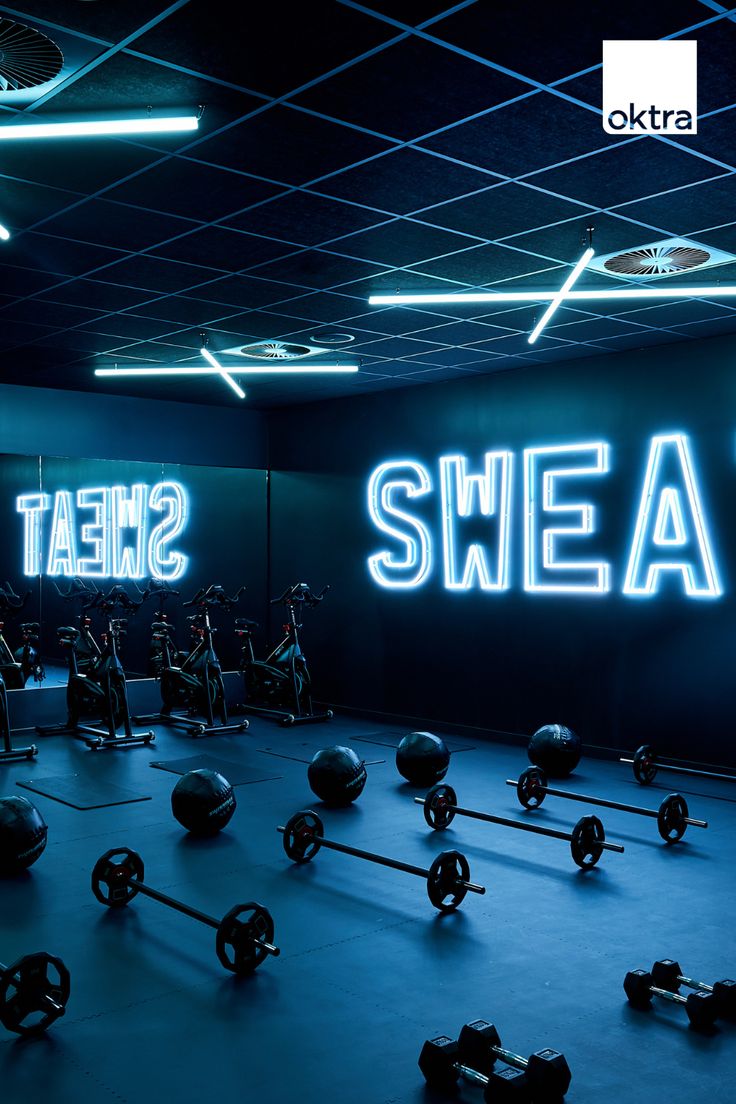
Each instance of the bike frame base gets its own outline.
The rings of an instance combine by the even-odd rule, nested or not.
[[[286,708],[280,709],[254,704],[240,704],[236,707],[238,712],[250,713],[276,720],[284,727],[290,727],[305,724],[325,722],[333,717],[332,709],[321,712],[312,712],[299,714],[292,712]]]
[[[155,735],[152,730],[137,734],[112,735],[108,729],[85,724],[71,724],[67,721],[55,725],[43,726],[36,726],[36,731],[40,736],[63,735],[69,735],[82,741],[92,750],[98,750],[118,747],[139,746],[147,746],[155,741]]]
[[[133,722],[137,724],[158,724],[182,728],[195,738],[222,734],[241,733],[248,729],[250,723],[246,720],[224,724],[215,722],[211,724],[205,720],[198,720],[188,714],[173,712],[162,712],[155,714],[142,715],[133,717]]]
[[[38,748],[34,745],[24,748],[10,748],[0,752],[0,763],[24,760],[33,760],[38,754]]]

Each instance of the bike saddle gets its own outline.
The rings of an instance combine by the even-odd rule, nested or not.
[[[241,628],[239,629],[251,630],[259,627],[259,622],[245,618],[236,618],[235,623],[236,629]]]
[[[57,637],[61,643],[76,643],[81,635],[79,629],[73,626],[64,626],[57,628]]]

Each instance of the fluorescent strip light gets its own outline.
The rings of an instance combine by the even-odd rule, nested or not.
[[[218,371],[222,378],[242,400],[246,397],[245,391],[240,386],[226,370],[222,368],[214,356],[203,346],[200,351],[205,360],[214,368]]]
[[[127,367],[99,368],[95,369],[95,375],[104,377],[125,376],[195,376],[220,375],[219,371],[213,368],[193,367],[153,367]],[[311,365],[307,368],[258,366],[249,367],[239,366],[235,367],[227,366],[231,375],[272,375],[276,376],[285,374],[294,375],[327,374],[353,374],[359,371],[358,366],[324,365]]]
[[[369,296],[369,305],[392,306],[440,304],[470,304],[551,302],[560,293],[551,291],[528,291],[524,292],[434,293],[413,293]],[[736,296],[736,285],[714,285],[714,286],[665,288],[628,288],[609,290],[570,291],[566,297],[567,301],[598,301],[675,299],[706,298],[728,298]]]
[[[533,345],[545,327],[557,310],[570,289],[581,274],[594,254],[593,248],[587,248],[580,258],[555,297],[551,302],[529,336],[528,343]]]
[[[0,125],[0,141],[8,140],[68,137],[105,136],[196,131],[199,123],[198,116],[165,117],[145,117],[130,119],[108,119],[46,123]]]
[[[0,240],[6,241],[10,239],[10,233],[8,229],[4,225],[0,224]]]

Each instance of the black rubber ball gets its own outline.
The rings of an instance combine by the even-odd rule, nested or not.
[[[220,773],[206,769],[200,769],[189,772],[180,778],[172,792],[171,798],[172,812],[179,823],[191,833],[198,836],[213,836],[228,824],[237,806],[233,788]]]
[[[308,767],[308,781],[312,790],[325,804],[333,806],[347,806],[362,793],[367,779],[365,764],[351,748],[342,746],[333,746],[321,750],[316,753]]]
[[[401,740],[396,753],[396,765],[399,773],[413,785],[424,787],[433,786],[443,778],[447,772],[450,760],[450,752],[443,740],[430,732],[412,732]]]
[[[24,797],[12,796],[0,798],[0,875],[5,876],[17,874],[31,866],[39,857],[45,848],[47,840],[47,826],[40,812],[33,803]]]
[[[528,757],[531,763],[541,768],[550,778],[565,778],[573,771],[580,761],[582,750],[581,741],[577,734],[567,727],[555,724],[542,726],[531,738],[528,749]]]

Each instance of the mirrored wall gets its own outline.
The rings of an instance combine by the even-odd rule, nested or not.
[[[237,613],[261,621],[265,620],[267,557],[267,473],[257,470],[0,454],[0,585],[25,600],[21,608],[3,611],[3,636],[13,654],[23,646],[24,624],[37,622],[40,626],[38,648],[49,674],[43,686],[66,681],[64,652],[57,639],[57,627],[76,624],[81,603],[63,598],[75,578],[103,590],[121,583],[137,601],[150,578],[163,579],[180,594],[166,601],[168,618],[176,627],[177,646],[186,650],[189,640],[188,609],[182,605],[201,587],[220,583],[229,594],[245,585]],[[130,620],[122,651],[128,677],[148,677],[151,628],[160,604],[151,597]],[[224,670],[237,668],[238,654],[232,615],[216,615],[216,646]],[[38,685],[31,676],[25,688]]]

